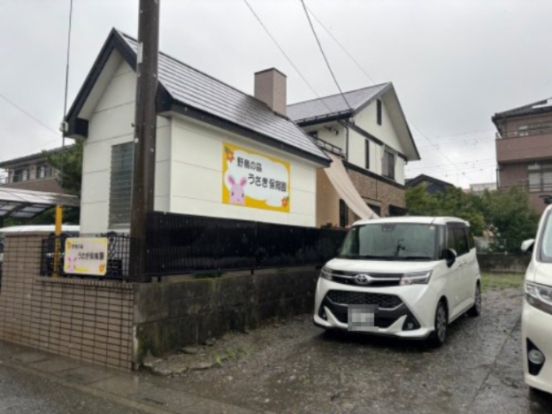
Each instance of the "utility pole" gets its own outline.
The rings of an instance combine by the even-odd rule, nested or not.
[[[146,229],[148,213],[153,211],[154,205],[154,191],[156,132],[156,107],[155,107],[158,78],[159,4],[160,0],[139,0],[139,26],[136,69],[137,78],[134,141],[134,163],[131,210],[131,222],[130,233],[131,239],[129,268],[130,276],[134,281],[147,282],[151,280],[146,274]]]

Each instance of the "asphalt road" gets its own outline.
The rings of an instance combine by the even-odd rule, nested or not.
[[[65,386],[56,381],[52,381],[43,376],[0,364],[0,413],[10,413],[25,414],[38,413],[42,414],[59,413],[85,413],[95,414],[103,412],[108,413],[134,413],[138,411],[115,403],[103,397],[96,397]]]

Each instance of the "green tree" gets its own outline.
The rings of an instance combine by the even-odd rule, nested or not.
[[[471,195],[465,193],[460,189],[452,188],[443,193],[429,194],[425,185],[421,185],[407,190],[406,199],[407,208],[410,215],[447,216],[452,216],[461,218],[470,222],[474,235],[481,235],[485,227],[485,220],[483,215],[478,208]]]
[[[487,223],[496,229],[499,245],[497,249],[512,252],[519,252],[521,242],[526,239],[534,237],[537,229],[539,217],[537,213],[530,207],[528,192],[521,188],[513,187],[506,191],[501,191],[485,192],[481,198],[481,209],[486,219]]]
[[[48,163],[60,173],[57,180],[62,188],[68,193],[80,196],[82,176],[82,168],[83,146],[82,141],[78,140],[73,145],[68,147],[65,151],[58,152],[53,154],[44,153],[47,159]]]
[[[528,238],[534,237],[538,222],[538,216],[529,205],[529,197],[527,191],[519,188],[512,188],[507,191],[486,191],[482,196],[466,193],[461,189],[453,188],[443,193],[429,194],[425,186],[419,186],[407,190],[406,199],[407,207],[411,215],[454,216],[469,221],[474,235],[482,235],[485,230],[491,230],[497,238],[494,250],[503,250],[511,252],[518,252],[521,242]]]

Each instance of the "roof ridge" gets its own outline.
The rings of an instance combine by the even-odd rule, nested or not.
[[[227,83],[209,74],[186,63],[179,59],[160,50],[159,49],[158,53],[184,66],[219,83],[232,89],[241,94],[254,99],[263,104],[269,108],[268,105],[254,96],[243,91],[234,86]],[[117,29],[116,30],[122,35],[130,39],[135,42],[137,42],[137,39]]]
[[[3,165],[7,163],[17,162],[24,161],[29,158],[37,157],[43,155],[48,155],[59,152],[67,150],[73,147],[76,143],[71,143],[64,146],[55,147],[50,149],[43,149],[38,152],[34,152],[30,154],[24,155],[14,158],[7,159],[0,161],[0,165]]]
[[[496,115],[498,115],[527,108],[529,109],[535,105],[540,104],[552,99],[552,95],[551,97],[546,98],[535,101],[528,104],[523,105],[509,109],[501,111],[496,113]]]
[[[306,100],[293,103],[287,105],[288,107],[296,105],[314,101],[321,100],[334,97],[341,95],[341,93],[337,93],[329,95],[328,95],[316,98],[314,98]],[[350,90],[343,92],[344,95],[366,89],[374,88],[380,86],[389,84],[393,83],[390,81],[386,81],[388,82],[384,82],[368,86],[358,88]]]

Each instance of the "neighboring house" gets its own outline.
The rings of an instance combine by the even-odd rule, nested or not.
[[[410,188],[416,187],[421,185],[425,185],[429,194],[445,193],[448,189],[456,187],[450,183],[425,174],[421,174],[413,178],[406,180],[406,186]]]
[[[497,186],[496,182],[489,182],[485,183],[478,183],[470,184],[470,190],[469,188],[470,193],[471,193],[475,195],[482,195],[487,191],[493,191],[497,190]]]
[[[156,163],[155,170],[155,211],[259,221],[313,227],[317,225],[316,208],[317,170],[329,166],[330,160],[297,125],[286,117],[286,77],[274,68],[255,74],[255,98],[236,89],[165,54],[160,52],[158,74]],[[83,139],[83,172],[81,198],[81,232],[98,233],[108,230],[128,231],[130,218],[136,76],[135,71],[137,41],[119,31],[112,30],[66,117],[71,138]]]
[[[530,203],[539,214],[545,209],[545,198],[552,196],[552,98],[540,101],[495,114],[492,119],[497,129],[496,144],[498,171],[498,189],[505,189],[516,187],[528,188],[530,195]]]
[[[55,149],[33,154],[26,156],[0,162],[0,168],[6,171],[4,182],[1,183],[0,186],[27,190],[40,191],[59,193],[64,193],[64,191],[57,181],[58,175],[58,171],[49,164],[47,158],[46,154],[53,154],[61,152],[62,148]]]
[[[404,167],[408,161],[420,160],[420,157],[394,88],[391,83],[384,83],[344,93],[292,104],[287,106],[287,114],[312,137],[318,146],[340,158],[351,180],[365,203],[380,216],[399,215],[406,213]],[[318,225],[348,225],[358,218],[348,207],[346,202],[340,198],[323,170],[318,171],[317,221]]]

